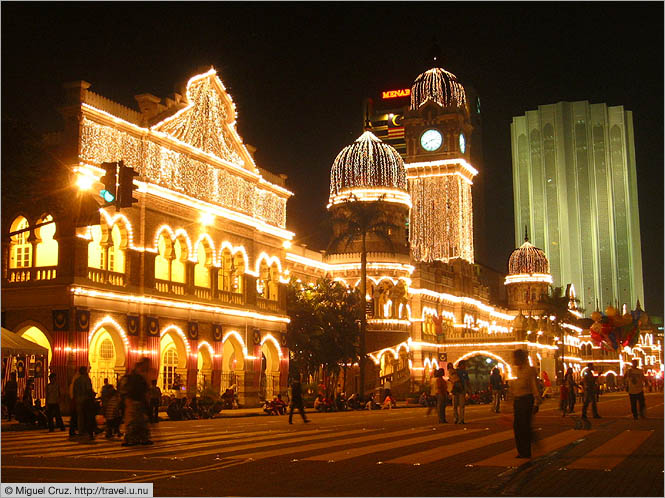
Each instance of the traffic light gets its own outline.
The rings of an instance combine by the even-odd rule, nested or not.
[[[118,163],[111,162],[109,163],[102,163],[101,166],[106,172],[104,176],[100,180],[104,187],[100,192],[100,195],[107,205],[115,204],[117,196],[117,171]]]
[[[133,195],[136,189],[136,186],[133,181],[134,177],[139,175],[132,168],[124,165],[122,159],[119,163],[119,175],[118,200],[117,205],[119,208],[126,207],[131,207],[133,203],[139,202]]]

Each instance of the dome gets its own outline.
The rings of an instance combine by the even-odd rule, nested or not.
[[[549,275],[549,263],[544,251],[532,245],[527,238],[520,248],[513,251],[509,259],[508,267],[509,275],[515,275],[536,274]]]
[[[432,100],[443,107],[450,107],[462,109],[466,109],[467,103],[465,90],[455,75],[441,68],[432,68],[418,76],[414,82],[411,89],[411,101],[410,110],[416,110],[429,100]]]
[[[343,149],[334,160],[331,171],[330,194],[331,205],[353,194],[361,200],[377,200],[380,195],[385,195],[387,200],[401,199],[410,201],[406,177],[406,173],[402,158],[394,148],[380,140],[371,131],[366,131],[354,142]],[[368,198],[363,195],[369,191],[376,194]]]

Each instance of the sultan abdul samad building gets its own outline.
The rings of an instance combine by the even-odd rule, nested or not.
[[[46,165],[46,182],[63,188],[35,203],[29,199],[3,210],[3,326],[49,349],[48,370],[56,372],[64,388],[79,366],[89,366],[95,390],[106,377],[113,383],[143,355],[152,358],[152,376],[163,390],[209,388],[217,392],[236,384],[241,403],[250,406],[287,388],[289,352],[286,346],[285,284],[293,277],[308,283],[325,276],[359,286],[361,251],[358,242],[324,253],[290,244],[294,234],[286,229],[286,203],[291,194],[282,178],[260,168],[236,131],[236,107],[214,69],[190,78],[184,92],[162,99],[149,94],[136,95],[140,113],[93,93],[85,81],[65,85],[64,130],[46,137],[54,162]],[[593,345],[585,328],[574,324],[556,328],[536,306],[551,281],[546,255],[527,241],[509,257],[506,307],[490,302],[490,293],[474,263],[472,179],[479,173],[470,162],[473,130],[465,89],[453,74],[436,67],[416,77],[403,118],[406,159],[368,130],[339,153],[332,165],[328,209],[335,220],[351,202],[376,203],[397,228],[390,233],[390,241],[370,234],[367,240],[367,349],[369,356],[368,389],[390,380],[394,392],[403,397],[428,381],[432,369],[467,358],[473,387],[484,389],[488,370],[496,365],[510,377],[512,349],[527,348],[532,364],[554,379],[561,360],[579,373],[587,361],[595,360],[601,371],[617,377],[634,354],[660,372],[662,341],[645,329],[639,350],[610,355]],[[136,174],[134,202],[120,209],[102,207],[98,218],[87,220],[89,200],[75,187],[96,186],[109,177],[106,163],[121,161]],[[357,377],[349,377],[347,391],[357,390]],[[35,371],[27,358],[27,378]],[[8,363],[2,374],[16,367]]]

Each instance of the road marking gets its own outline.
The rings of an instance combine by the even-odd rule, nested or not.
[[[106,444],[100,445],[95,443],[91,443],[83,449],[79,449],[84,443],[75,444],[70,451],[64,450],[46,454],[36,454],[24,455],[30,457],[43,456],[51,457],[72,456],[82,456],[87,455],[102,456],[114,458],[119,457],[123,457],[136,451],[137,447],[122,447],[119,441],[110,441]],[[153,448],[164,448],[158,443],[166,443],[175,451],[180,450],[182,446],[192,447],[192,438],[181,439],[181,436],[177,436],[170,440],[161,440],[152,446],[140,446],[142,449],[142,454]],[[256,433],[223,433],[213,436],[208,436],[196,438],[195,441],[208,441],[208,444],[213,444],[218,441],[243,437],[249,434],[258,434]]]
[[[648,438],[653,434],[653,431],[640,431],[626,430],[621,433],[582,457],[565,466],[569,469],[594,469],[598,470],[611,469],[615,467],[631,454]]]
[[[564,446],[584,437],[589,434],[589,431],[582,433],[576,430],[568,430],[546,438],[535,444],[532,444],[532,458],[542,456],[554,450]],[[508,451],[474,463],[471,465],[478,466],[496,466],[517,467],[523,464],[527,460],[516,458],[516,450],[514,449]]]
[[[324,461],[340,461],[382,451],[434,441],[482,431],[486,429],[473,429],[471,430],[460,430],[444,432],[437,432],[423,436],[399,440],[357,448],[352,448],[335,452],[312,456],[303,460]],[[387,438],[391,436],[397,436],[399,433],[384,434]]]
[[[64,467],[46,466],[40,465],[36,466],[18,465],[2,465],[2,469],[30,469],[49,470],[68,471],[77,472],[82,471],[105,472],[119,472],[142,473],[153,473],[154,470],[125,469],[109,468],[97,468],[75,467]]]
[[[315,434],[310,433],[309,435],[302,437],[298,437],[285,441],[274,440],[274,437],[269,441],[258,443],[253,443],[227,448],[214,448],[209,450],[194,452],[179,453],[178,457],[185,458],[190,458],[208,455],[229,453],[263,447],[276,446],[274,445],[297,443],[309,441],[313,439],[319,439],[337,438],[343,436],[362,433],[368,433],[369,431],[362,429],[331,433],[323,433],[319,431]],[[164,450],[154,452],[153,454],[165,453],[173,450]],[[293,436],[293,432],[289,434],[279,436],[281,437]],[[168,458],[170,457],[158,457],[157,458]],[[327,445],[334,444],[328,442]]]
[[[103,449],[111,445],[116,445],[120,443],[121,439],[107,439],[103,436],[99,436],[95,439],[95,443],[90,443],[86,436],[73,438],[60,439],[55,442],[48,444],[48,449],[77,448],[87,452],[90,448],[90,445],[94,445],[98,449]],[[34,451],[34,446],[43,442],[36,442],[27,440],[22,442],[2,443],[2,454],[15,454],[26,453],[26,451]],[[158,435],[152,434],[156,443],[176,440],[196,433],[187,433],[187,435],[180,433],[168,435]],[[44,454],[26,455],[23,456],[45,456]],[[30,449],[26,450],[26,444],[30,444]],[[68,453],[68,455],[73,455],[73,453]]]
[[[511,430],[485,436],[477,439],[467,440],[452,444],[402,456],[385,462],[386,463],[426,464],[479,448],[485,446],[508,440],[513,438],[513,431]]]
[[[229,457],[235,459],[260,459],[286,455],[308,451],[312,451],[348,444],[360,443],[370,441],[375,441],[379,438],[401,437],[405,435],[409,436],[426,431],[431,432],[431,428],[421,428],[419,429],[409,429],[392,432],[375,432],[369,435],[332,441],[319,442],[302,446],[284,448],[280,448],[270,451],[246,453]]]

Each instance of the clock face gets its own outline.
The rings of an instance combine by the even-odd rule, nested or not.
[[[459,145],[461,153],[464,154],[466,149],[466,142],[465,137],[463,133],[462,132],[459,136]]]
[[[442,143],[442,137],[441,133],[437,130],[433,129],[429,129],[424,132],[421,137],[420,142],[423,149],[427,151],[435,151],[441,147]]]

